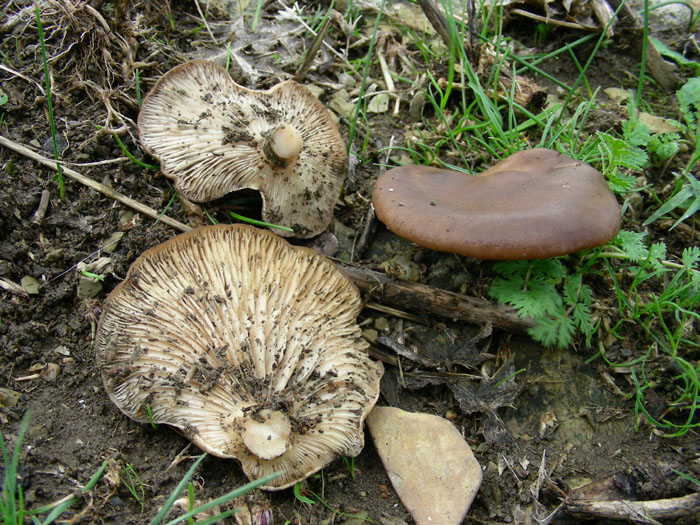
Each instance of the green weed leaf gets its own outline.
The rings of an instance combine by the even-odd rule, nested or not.
[[[580,274],[575,274],[567,277],[564,281],[562,289],[562,294],[566,303],[566,304],[570,305],[575,303],[578,297],[580,289],[582,285],[582,278]]]
[[[698,262],[700,259],[700,249],[696,246],[685,248],[682,254],[682,261],[684,266],[689,269],[696,269]]]
[[[666,133],[653,135],[647,144],[647,150],[656,160],[662,162],[669,159],[679,151],[679,142],[681,139],[680,135],[676,133]]]
[[[618,138],[606,133],[599,132],[598,135],[604,145],[608,150],[607,154],[611,156],[614,165],[617,165],[634,170],[640,170],[648,165],[648,157],[647,153],[636,145],[631,143],[624,139]]]
[[[566,275],[566,271],[560,261],[556,259],[543,259],[545,260],[504,262],[495,264],[494,270],[504,277],[494,279],[489,290],[489,295],[501,303],[513,306],[521,316],[536,318],[547,316],[557,316],[563,309],[562,298],[556,287]]]
[[[580,302],[573,305],[571,312],[571,317],[578,329],[586,336],[592,335],[594,328],[593,318],[590,309],[590,305],[587,303]]]
[[[693,75],[700,75],[700,63],[696,62],[685,57],[680,53],[671,49],[658,39],[651,37],[649,39],[660,54],[675,61],[678,65],[686,67],[693,70]]]
[[[687,124],[693,131],[697,131],[697,119],[700,112],[700,77],[693,77],[679,89],[676,94],[682,114]]]
[[[670,229],[675,228],[678,224],[696,213],[700,208],[700,181],[693,175],[689,173],[685,175],[687,181],[678,192],[670,198],[645,221],[644,225],[650,224],[665,215],[678,208],[685,209],[684,213],[674,223]]]
[[[633,262],[638,262],[646,258],[648,253],[648,250],[644,242],[644,238],[646,237],[646,233],[641,233],[629,231],[621,230],[611,242],[611,244],[618,246]]]
[[[575,332],[575,328],[573,320],[564,316],[554,318],[546,318],[539,320],[537,326],[528,330],[528,334],[537,341],[546,346],[551,346],[555,345],[561,347],[567,347],[571,342]]]
[[[650,133],[648,127],[637,119],[633,119],[628,121],[624,121],[621,126],[622,128],[624,138],[627,143],[636,146],[643,146],[647,144],[650,138]]]

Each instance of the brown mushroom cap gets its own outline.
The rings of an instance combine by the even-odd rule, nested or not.
[[[379,178],[373,192],[372,199],[378,218],[396,234],[431,249],[485,259],[513,260],[547,258],[567,254],[604,244],[616,234],[620,226],[620,207],[601,174],[589,165],[569,158],[555,151],[542,148],[515,153],[476,177],[456,171],[414,165],[395,168],[387,171]]]
[[[122,412],[141,423],[151,421],[175,426],[205,452],[225,458],[238,458],[247,477],[256,479],[280,470],[284,473],[264,488],[274,490],[285,488],[321,469],[339,455],[356,456],[363,447],[363,422],[378,397],[382,365],[369,359],[355,319],[361,308],[359,291],[330,261],[306,248],[293,247],[274,234],[243,225],[221,225],[192,230],[146,252],[133,263],[126,277],[105,300],[95,342],[97,362],[108,394]]]
[[[309,90],[294,81],[283,82],[266,91],[252,91],[236,84],[225,69],[212,62],[195,60],[173,68],[159,80],[144,100],[138,119],[140,140],[145,150],[161,161],[162,173],[175,181],[176,188],[188,199],[198,202],[214,200],[234,191],[249,189],[260,191],[263,201],[262,217],[265,221],[292,228],[295,233],[277,232],[281,234],[307,238],[322,232],[329,224],[347,167],[347,156],[344,141],[323,105]]]

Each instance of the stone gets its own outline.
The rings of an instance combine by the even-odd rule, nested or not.
[[[99,281],[87,276],[81,275],[79,278],[77,290],[77,296],[79,299],[92,298],[96,297],[100,293],[102,289],[102,285]]]
[[[375,330],[370,328],[362,331],[362,337],[367,341],[371,343],[373,343],[377,340],[378,336],[378,332]]]
[[[350,120],[355,110],[355,105],[350,100],[349,95],[345,89],[342,89],[335,92],[331,97],[328,104],[328,107],[340,116]]]
[[[21,286],[27,294],[34,295],[39,294],[40,288],[40,282],[35,278],[31,276],[27,275],[22,278],[20,282]]]
[[[457,429],[450,421],[434,415],[408,412],[393,407],[375,407],[366,420],[377,452],[400,499],[417,525],[442,525],[461,524],[481,484],[482,471],[470,448]]]
[[[0,407],[7,408],[14,408],[17,404],[22,394],[20,392],[14,391],[10,389],[0,387]]]
[[[388,320],[384,317],[379,317],[374,320],[374,328],[378,331],[388,331],[390,327],[389,324]]]

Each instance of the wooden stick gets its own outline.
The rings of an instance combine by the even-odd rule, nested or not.
[[[62,164],[61,169],[67,176],[121,203],[126,205],[143,214],[166,224],[182,232],[190,231],[191,227],[160,213],[153,209],[81,174]],[[22,145],[15,142],[0,135],[0,145],[16,152],[38,162],[55,171],[56,169],[56,161],[43,156]]]
[[[413,282],[395,280],[383,273],[344,264],[335,260],[337,266],[373,301],[380,301],[387,304],[429,313],[451,319],[482,324],[490,323],[497,328],[513,332],[522,332],[536,325],[530,318],[520,318],[512,308],[495,304],[483,299],[455,293]],[[181,232],[191,231],[191,227],[176,220],[161,214],[155,210],[83,175],[62,165],[63,172],[73,179],[147,216],[157,219]],[[42,164],[51,169],[56,170],[56,162],[4,137],[0,136],[1,145]]]
[[[372,300],[401,307],[430,313],[450,319],[482,324],[491,323],[494,327],[512,332],[523,332],[536,325],[530,318],[520,318],[513,308],[498,305],[484,299],[464,295],[413,282],[396,280],[383,273],[348,265],[336,260],[336,265]]]
[[[642,523],[660,523],[656,520],[666,520],[693,516],[700,512],[700,493],[693,493],[682,497],[657,500],[641,501],[629,501],[625,500],[609,501],[587,500],[573,500],[565,501],[565,512],[578,517],[612,519]]]
[[[435,30],[449,48],[450,46],[450,39],[447,27],[447,22],[444,16],[430,0],[418,0],[418,4],[429,21]]]

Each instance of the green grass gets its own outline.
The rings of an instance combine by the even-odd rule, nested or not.
[[[127,463],[121,470],[119,475],[121,482],[128,490],[141,507],[141,512],[143,513],[145,509],[145,488],[140,478],[131,465]]]
[[[18,478],[20,453],[31,414],[27,412],[19,427],[16,441],[11,453],[7,449],[2,435],[0,435],[0,451],[2,455],[4,474],[0,504],[0,517],[3,525],[21,525],[31,518],[31,522],[36,525],[49,525],[55,522],[74,504],[78,502],[83,495],[88,495],[97,485],[109,463],[105,459],[83,488],[51,504],[30,510],[24,508],[23,493]],[[186,521],[191,522],[199,514],[230,502],[267,483],[277,477],[281,473],[274,473],[254,481],[250,482],[204,504],[194,507],[194,497],[190,481],[196,470],[207,455],[202,453],[191,466],[149,524],[154,525],[172,525]],[[129,463],[119,473],[120,480],[139,504],[143,513],[146,509],[145,489],[137,473]],[[165,517],[172,508],[174,503],[187,489],[189,504],[187,512],[165,523]],[[211,524],[235,514],[236,510],[230,509],[202,520],[197,520],[198,524]],[[43,520],[38,517],[45,514]]]
[[[356,515],[343,512],[333,507],[326,502],[323,495],[325,484],[325,478],[323,472],[312,476],[311,479],[315,479],[320,480],[321,486],[321,495],[308,488],[301,488],[305,483],[300,481],[293,486],[293,493],[296,500],[303,505],[312,506],[319,504],[335,516],[342,518],[346,518],[350,520],[358,520],[364,522],[375,523],[365,513]]]
[[[2,456],[4,467],[4,475],[2,491],[2,499],[0,502],[0,517],[2,515],[3,525],[14,525],[23,523],[25,511],[23,505],[23,498],[21,486],[17,485],[17,477],[19,457],[22,442],[28,425],[29,417],[29,412],[22,421],[19,428],[16,442],[11,455],[9,455],[2,435],[0,435],[0,449]]]
[[[64,197],[64,189],[62,171],[59,161],[59,154],[57,144],[55,123],[54,119],[51,89],[51,85],[46,52],[43,29],[41,18],[41,13],[37,3],[35,5],[35,12],[38,36],[40,46],[44,76],[46,100],[51,139],[53,151],[56,162],[56,178],[59,190],[59,197],[62,201]]]
[[[22,525],[30,517],[33,524],[49,525],[54,522],[72,505],[78,501],[79,497],[90,492],[98,482],[107,466],[106,459],[90,479],[87,484],[75,493],[69,495],[54,503],[30,510],[24,508],[23,494],[21,485],[17,483],[18,477],[19,456],[26,431],[29,423],[30,415],[28,411],[20,424],[12,454],[9,456],[4,440],[0,434],[0,446],[5,474],[3,479],[2,498],[0,502],[0,513],[3,525]],[[37,516],[43,514],[47,515],[41,521]]]

